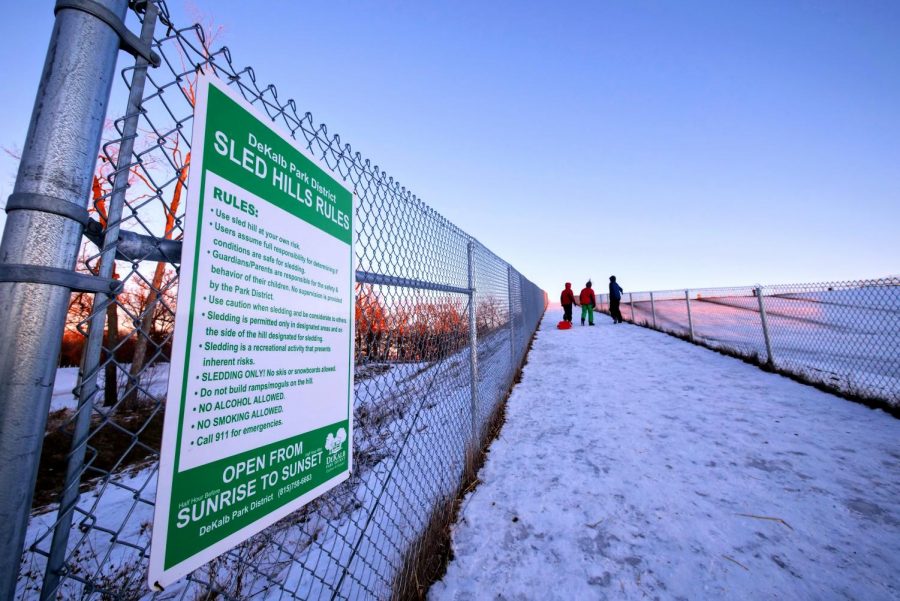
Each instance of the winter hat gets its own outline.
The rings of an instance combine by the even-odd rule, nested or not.
[[[589,279],[586,284],[586,287],[590,288],[592,285],[592,283]]]
[[[616,280],[616,276],[612,275],[614,276],[610,276],[609,280],[612,282],[615,282]]]

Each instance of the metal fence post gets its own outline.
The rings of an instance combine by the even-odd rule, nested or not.
[[[78,389],[78,406],[71,449],[61,496],[57,522],[55,526],[40,597],[44,601],[54,598],[65,560],[73,513],[79,497],[79,485],[89,434],[93,399],[97,390],[97,380],[106,315],[105,307],[115,302],[115,296],[99,292],[94,299],[87,340],[85,344]],[[118,154],[98,275],[107,278],[112,276],[120,222],[127,188],[149,60],[139,55],[136,60]],[[152,42],[158,11],[157,4],[148,1],[142,26],[141,39],[149,46]]]
[[[633,294],[629,292],[629,302],[631,310],[632,323],[636,323],[635,319],[635,315],[633,298]]]
[[[477,344],[476,309],[475,304],[476,300],[475,277],[475,246],[473,241],[468,242],[468,272],[469,306],[468,316],[469,324],[470,352],[470,401],[471,409],[473,448],[477,448],[479,441],[478,434],[479,430],[478,421],[478,386],[477,377],[478,373],[477,356]]]
[[[692,320],[690,299],[689,290],[685,290],[685,296],[687,308],[687,314],[688,320],[690,341],[694,341],[694,329]]]
[[[769,366],[774,367],[775,363],[770,338],[763,298],[762,287],[760,286],[756,286],[755,291],[757,297],[763,332],[767,355],[767,361]]]
[[[81,10],[61,9],[56,17],[13,192],[7,207],[8,217],[0,247],[1,267],[22,265],[70,271],[74,268],[80,245],[86,202],[89,197],[120,41],[113,28]],[[6,281],[0,282],[0,311],[7,325],[0,332],[0,460],[0,523],[4,524],[0,544],[0,597],[13,599],[31,504],[71,289],[61,284]],[[128,0],[99,0],[99,4],[124,19]]]
[[[654,294],[651,290],[650,295],[651,310],[652,316],[652,320],[653,328],[657,330],[657,322],[656,317],[654,297]]]
[[[513,276],[513,269],[511,265],[507,265],[508,309],[508,318],[509,326],[510,346],[511,372],[514,376],[517,366],[515,344],[515,329],[514,318],[515,312],[514,305],[512,280]]]

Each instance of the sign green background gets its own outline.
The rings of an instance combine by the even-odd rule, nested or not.
[[[278,508],[298,498],[324,482],[348,469],[349,452],[343,453],[343,460],[328,467],[323,457],[329,453],[324,447],[328,433],[334,433],[339,427],[349,430],[349,421],[344,421],[285,440],[257,448],[176,474],[172,488],[165,567],[168,568],[221,540]],[[261,475],[281,468],[297,458],[280,463],[269,464],[260,472],[240,477],[226,484],[221,479],[225,468],[260,455],[268,457],[270,452],[281,447],[286,447],[302,441],[304,450],[308,453],[320,450],[323,454],[322,462],[310,469],[301,473],[291,480],[279,480],[272,489],[264,490],[258,481],[256,495],[224,509],[206,516],[201,520],[181,528],[177,527],[177,510],[182,502],[218,489],[231,488],[255,479],[259,480]],[[275,490],[301,478],[307,474],[313,475],[309,481],[257,508],[249,511],[204,535],[200,536],[200,527],[243,507]]]
[[[182,437],[186,435],[187,380],[190,371],[194,325],[193,303],[197,293],[197,257],[200,253],[206,180],[206,173],[210,171],[348,244],[352,244],[353,195],[331,176],[243,107],[211,84],[208,89],[203,164],[198,166],[199,184],[199,201],[196,211],[196,251],[190,304],[186,303],[183,310],[189,310],[184,368],[182,380],[178,430],[169,503],[168,530],[163,566],[167,570],[329,481],[345,474],[349,470],[350,454],[349,444],[328,463],[324,459],[329,453],[325,448],[326,437],[343,427],[349,433],[350,376],[348,372],[347,419],[261,447],[257,447],[183,471],[179,471]],[[287,480],[281,480],[270,490],[263,490],[259,481],[255,495],[209,515],[178,529],[178,509],[185,503],[219,489],[233,488],[260,477],[260,473],[245,475],[227,483],[223,482],[223,470],[228,466],[281,447],[285,448],[302,441],[305,453],[323,452],[323,458],[319,464]],[[301,189],[310,188],[314,197],[325,196],[260,152],[254,152],[269,164],[267,178],[261,178],[213,150],[217,130],[223,132],[240,148],[246,145],[251,131],[260,143],[268,146],[333,194],[335,200],[324,199],[348,216],[349,228],[345,228],[285,192],[272,182],[272,169],[281,169]],[[254,501],[302,478],[309,473],[312,478],[252,510],[239,511]],[[200,528],[237,510],[240,515],[200,536]],[[278,469],[294,460],[267,467],[263,473]],[[351,354],[342,360],[352,369],[352,332],[351,328]],[[350,299],[348,321],[352,324],[353,303]],[[348,246],[348,252],[352,272],[352,245]]]
[[[271,168],[277,168],[285,171],[285,176],[293,178],[301,188],[311,188],[266,157],[270,171],[267,178],[261,178],[239,167],[227,157],[212,151],[216,131],[223,131],[240,147],[246,146],[249,133],[253,133],[260,143],[270,146],[274,152],[292,162],[300,170],[312,175],[318,183],[334,194],[336,208],[352,218],[353,206],[352,193],[338,183],[317,165],[295,149],[292,145],[215,87],[210,87],[203,168],[208,169],[322,230],[349,244],[352,242],[352,221],[350,229],[344,229],[312,208],[308,207],[272,183]],[[314,197],[318,192],[311,187]]]

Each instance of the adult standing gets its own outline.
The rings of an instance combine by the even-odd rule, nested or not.
[[[587,317],[590,326],[594,325],[593,313],[596,305],[596,300],[594,292],[592,289],[592,283],[590,279],[580,293],[579,300],[582,308],[581,325],[585,325],[585,320]]]
[[[575,300],[574,291],[572,290],[570,282],[566,282],[565,287],[560,296],[560,300],[564,313],[563,320],[570,323],[572,322],[572,314],[573,304],[575,304]]]
[[[609,279],[610,280],[609,289],[610,314],[614,323],[622,323],[623,321],[620,309],[620,302],[622,297],[623,291],[622,287],[616,282],[616,276],[612,275]]]

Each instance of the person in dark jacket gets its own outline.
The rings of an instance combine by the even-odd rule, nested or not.
[[[571,288],[571,283],[567,282],[565,284],[565,288],[562,292],[560,298],[560,302],[563,308],[564,313],[563,320],[570,323],[572,322],[572,307],[575,302],[574,292]]]
[[[592,282],[589,280],[586,284],[584,289],[580,293],[579,298],[580,304],[582,308],[581,325],[585,325],[585,320],[587,317],[590,326],[594,325],[593,313],[596,305],[596,298],[593,290],[592,289]]]
[[[623,323],[622,315],[620,309],[620,302],[622,297],[623,291],[622,287],[616,282],[616,276],[612,275],[609,279],[610,280],[609,289],[610,314],[614,323]]]

